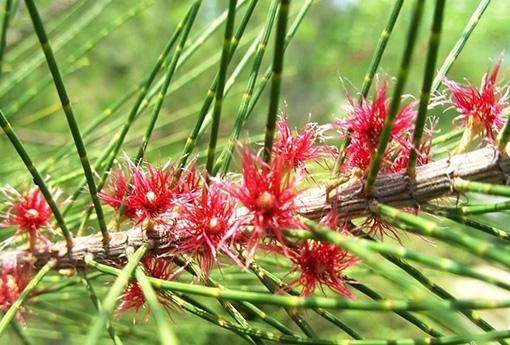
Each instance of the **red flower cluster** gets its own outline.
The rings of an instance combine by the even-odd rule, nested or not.
[[[432,121],[430,127],[425,129],[424,137],[420,146],[417,151],[417,166],[420,166],[429,163],[431,159],[432,137],[434,130],[434,124]],[[409,141],[406,143],[402,143],[399,151],[393,161],[393,162],[386,172],[397,172],[403,170],[407,168],[411,151],[415,149],[409,136]]]
[[[140,224],[146,220],[152,223],[163,223],[167,222],[169,218],[164,216],[167,212],[171,211],[173,207],[182,204],[183,200],[192,200],[198,193],[199,184],[195,166],[193,164],[189,169],[184,171],[183,175],[178,183],[174,183],[173,178],[175,173],[173,168],[153,167],[148,163],[145,170],[129,162],[129,176],[128,178],[122,169],[117,169],[112,175],[111,186],[109,191],[98,193],[98,195],[105,203],[113,208],[118,213],[122,208],[123,212],[123,219],[133,219],[136,224]]]
[[[180,221],[176,223],[176,228],[175,230],[180,241],[179,247],[174,254],[187,254],[195,258],[199,261],[201,269],[201,274],[205,279],[211,270],[213,262],[219,265],[218,258],[219,253],[223,253],[235,261],[239,263],[237,256],[230,250],[232,242],[239,239],[240,221],[236,217],[237,202],[225,190],[224,186],[225,182],[220,180],[215,180],[210,185],[204,184],[201,195],[191,202],[183,203],[180,208],[178,214]]]
[[[49,222],[52,212],[47,202],[43,197],[39,188],[35,187],[26,193],[20,194],[13,190],[11,195],[8,196],[9,200],[9,207],[7,211],[4,215],[4,220],[0,225],[2,227],[18,227],[15,236],[26,234],[28,239],[30,251],[34,248],[37,240],[42,240],[45,244],[49,244],[49,240],[43,235],[42,230],[46,229],[51,231],[51,226]]]
[[[319,285],[322,292],[324,292],[323,285],[327,286],[338,293],[349,298],[354,298],[354,296],[345,286],[347,281],[343,276],[344,270],[358,262],[357,258],[351,256],[344,250],[332,244],[320,242],[312,240],[306,240],[300,247],[290,251],[290,260],[294,265],[293,272],[297,272],[299,276],[296,280],[290,283],[291,286],[299,285],[303,286],[303,295],[308,296],[314,293],[317,286]]]
[[[136,211],[137,223],[139,223],[146,219],[153,220],[161,220],[160,216],[174,206],[175,200],[175,194],[174,189],[171,184],[171,179],[172,169],[165,170],[161,168],[154,168],[148,164],[146,172],[131,164],[130,168],[132,188],[126,199],[126,207]]]
[[[510,105],[508,95],[510,90],[508,86],[498,87],[496,79],[500,68],[501,60],[495,67],[493,71],[484,75],[479,89],[470,84],[464,85],[445,79],[444,82],[450,92],[451,96],[449,103],[461,114],[463,125],[472,126],[474,136],[484,130],[490,141],[494,141],[494,130],[500,130],[504,123],[504,116],[510,109]]]
[[[122,208],[123,210],[122,219],[136,219],[136,209],[130,209],[126,201],[130,193],[130,186],[123,169],[119,167],[110,174],[111,182],[109,191],[103,192],[98,193],[99,198],[101,198],[106,204],[114,209],[117,214]]]
[[[347,120],[338,121],[336,126],[347,135],[347,131],[351,131],[351,140],[346,149],[346,163],[343,168],[358,177],[365,177],[368,172],[371,160],[375,156],[384,125],[386,119],[389,113],[389,101],[386,97],[388,85],[385,83],[377,89],[375,97],[372,102],[364,98],[359,105],[350,95],[348,98],[350,104],[348,118]],[[413,102],[404,106],[397,115],[395,119],[390,138],[390,143],[387,148],[383,158],[383,164],[381,170],[387,172],[396,170],[392,161],[398,156],[401,151],[407,155],[412,147],[411,140],[411,132],[416,114],[415,107],[417,102]]]
[[[308,296],[313,294],[317,287],[325,294],[324,287],[327,286],[332,290],[348,298],[354,298],[354,295],[347,289],[346,285],[349,281],[344,278],[344,271],[359,262],[357,258],[350,255],[344,250],[332,244],[313,240],[307,240],[290,245],[286,252],[279,247],[271,246],[271,251],[277,254],[285,254],[293,265],[289,275],[294,273],[299,276],[288,284],[292,288],[301,286],[303,295]],[[338,224],[336,213],[332,210],[320,222],[323,226],[327,226],[333,231],[339,231],[346,235],[351,235]]]
[[[15,258],[11,258],[5,257],[3,263],[2,272],[0,278],[0,312],[4,312],[15,302],[30,280],[30,267],[28,264],[22,265],[18,264]],[[24,318],[19,310],[16,315],[16,318],[19,322],[24,323]]]
[[[347,136],[349,132],[351,140],[346,149],[346,161],[341,170],[345,171],[346,176],[350,181],[350,177],[361,178],[366,178],[372,160],[376,154],[385,122],[389,114],[390,99],[386,99],[388,84],[384,83],[376,89],[375,96],[371,102],[364,98],[358,105],[351,96],[347,96],[350,104],[348,119],[337,122],[336,127],[343,131],[343,136]],[[380,172],[390,173],[400,171],[407,167],[411,150],[417,150],[417,165],[422,165],[429,162],[433,131],[428,128],[425,138],[419,148],[415,148],[412,142],[412,132],[414,119],[417,113],[415,109],[416,102],[411,102],[403,107],[396,116],[387,147],[384,153]],[[368,233],[380,235],[389,234],[398,240],[398,235],[393,228],[374,216],[368,218],[364,225],[369,229]]]
[[[297,183],[297,177],[289,171],[283,156],[275,155],[271,164],[261,162],[260,158],[244,148],[242,152],[242,182],[238,185],[227,187],[227,189],[232,196],[240,201],[247,211],[244,223],[254,227],[248,240],[248,257],[252,257],[261,239],[265,238],[276,239],[284,246],[283,238],[281,228],[301,228],[302,224],[296,219],[297,209],[295,201],[297,194],[295,190]]]
[[[117,315],[120,315],[130,310],[133,310],[135,318],[140,308],[144,307],[146,300],[141,288],[137,282],[130,281],[121,297],[121,301],[117,309]],[[164,280],[168,280],[174,278],[177,272],[171,260],[163,258],[157,258],[153,256],[148,256],[141,261],[143,269],[148,276]],[[156,291],[160,303],[169,309],[171,306],[171,302],[165,297],[163,293]]]
[[[331,156],[334,152],[333,148],[325,144],[323,134],[327,127],[311,123],[307,124],[300,132],[291,131],[286,117],[284,115],[277,124],[278,131],[278,135],[273,145],[273,154],[287,164],[293,169],[305,170],[305,162]]]

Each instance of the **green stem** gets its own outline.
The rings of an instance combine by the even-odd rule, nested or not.
[[[210,310],[206,310],[205,306],[191,298],[184,296],[179,296],[176,294],[169,294],[170,300],[180,307],[189,312],[209,322],[233,332],[255,344],[264,344],[264,343],[257,333],[260,332],[265,332],[272,334],[274,334],[260,329],[255,329],[248,325],[244,326],[239,324],[235,324],[217,315]],[[247,329],[254,331],[251,332],[246,332]]]
[[[424,0],[416,0],[412,18],[410,24],[406,41],[404,53],[399,70],[397,80],[392,99],[387,117],[386,117],[383,129],[379,139],[379,143],[377,148],[376,155],[372,158],[367,180],[365,186],[365,190],[368,195],[372,194],[372,189],[379,171],[381,163],[389,141],[394,121],[399,111],[401,99],[408,76],[412,56],[417,39],[418,30],[422,17],[424,4]]]
[[[454,208],[447,208],[442,210],[456,216],[469,215],[476,215],[481,214],[492,213],[496,212],[503,211],[510,209],[510,201],[504,201],[502,202],[498,202],[490,204],[479,204],[467,206],[462,206]]]
[[[13,0],[6,0],[4,10],[2,25],[0,36],[0,79],[3,71],[3,64],[6,47],[6,40],[7,32],[10,20],[13,14],[11,12],[12,8]]]
[[[404,271],[423,286],[440,298],[447,300],[452,300],[456,298],[449,293],[449,292],[433,282],[419,270],[400,258],[388,255],[384,255],[385,258]],[[464,315],[474,324],[484,331],[495,331],[494,327],[482,318],[474,311],[466,309],[459,312]],[[508,343],[504,341],[499,341],[503,345],[507,345]]]
[[[460,128],[456,130],[452,130],[447,133],[443,134],[432,139],[432,144],[433,146],[437,146],[448,143],[449,141],[458,139],[463,136],[464,128]]]
[[[262,310],[256,306],[250,303],[242,302],[241,303],[242,306],[268,324],[274,327],[284,334],[297,335],[293,331],[273,317],[267,314]],[[196,277],[200,276],[199,275],[199,271],[197,267],[193,263],[188,264],[183,260],[177,257],[173,261],[180,266],[185,268],[189,273]],[[217,287],[223,287],[219,284],[210,277],[208,277],[206,282],[208,286]]]
[[[149,100],[153,95],[146,97],[149,92],[150,85],[152,84],[162,66],[164,66],[166,58],[175,44],[185,25],[191,21],[191,15],[196,8],[196,4],[192,4],[182,21],[178,23],[176,28],[157,60],[155,65],[151,71],[149,77],[141,83],[135,92],[139,91],[138,96],[129,114],[120,131],[110,145],[96,161],[94,167],[97,170],[104,164],[103,172],[99,180],[97,189],[100,191],[106,182],[110,171],[132,125],[139,114],[148,106]],[[79,233],[83,229],[91,214],[91,210],[87,210],[79,228]],[[74,201],[79,195],[81,188],[77,188],[70,200]],[[166,91],[158,102],[161,102],[160,107],[166,94]],[[153,126],[158,115],[152,117],[151,121],[153,121],[152,126]],[[71,203],[66,206],[66,211],[70,209]],[[163,85],[158,88],[161,95]],[[163,82],[168,79],[168,73],[163,80]],[[179,59],[171,61],[178,63]],[[142,156],[145,151],[143,149]]]
[[[145,0],[138,5],[133,7],[94,35],[90,39],[83,43],[81,48],[74,52],[65,59],[62,69],[63,76],[74,72],[85,65],[82,58],[99,44],[103,40],[108,37],[114,31],[126,22],[150,6],[150,0]],[[17,112],[31,100],[38,95],[48,86],[52,84],[52,77],[48,76],[38,82],[24,91],[24,93],[6,106],[6,114],[14,114]],[[89,126],[81,133],[84,139],[91,131],[90,126],[98,126],[105,119],[100,116]],[[69,143],[62,147],[52,158],[58,161],[58,154],[63,150],[67,151],[73,147],[74,143]],[[24,126],[38,119],[37,117],[24,117],[20,124]],[[42,166],[40,171],[43,171]],[[45,169],[47,168],[45,163]]]
[[[416,326],[421,330],[426,333],[434,337],[440,337],[444,335],[439,331],[434,328],[407,311],[397,311],[396,314]],[[348,284],[355,289],[374,300],[379,300],[383,301],[386,299],[378,293],[367,286],[358,281],[353,280],[346,276],[345,278],[352,282]]]
[[[19,338],[21,342],[21,344],[26,345],[30,345],[32,344],[26,334],[25,331],[15,319],[13,322],[12,320],[11,326]]]
[[[416,174],[416,167],[418,155],[421,145],[424,130],[428,107],[431,95],[431,88],[434,76],[441,37],[441,32],[442,28],[444,8],[446,0],[437,0],[436,2],[432,26],[429,39],[429,43],[423,80],[420,99],[417,116],[415,122],[413,137],[413,148],[410,153],[407,169],[408,175],[412,178],[414,178]]]
[[[227,172],[235,145],[241,133],[242,126],[248,118],[260,97],[271,77],[272,73],[272,67],[268,67],[254,92],[255,84],[259,67],[255,65],[261,63],[269,37],[260,42],[262,42],[264,46],[259,49],[253,66],[248,85],[243,98],[243,104],[241,104],[237,115],[234,129],[232,134],[228,141],[227,145],[218,159],[217,164],[220,164],[223,159],[221,174],[223,175]],[[285,48],[286,50],[306,14],[313,3],[313,0],[306,0],[296,16],[286,35]],[[266,27],[269,31],[269,36],[273,23],[275,14],[272,12],[277,10],[275,3],[275,8],[270,9],[271,13],[269,18],[271,27]],[[261,60],[257,62],[257,58]],[[270,25],[268,20],[267,25]]]
[[[237,0],[230,0],[227,19],[222,52],[219,71],[217,75],[218,79],[215,92],[215,101],[213,109],[212,121],[211,128],[209,145],[207,155],[206,169],[209,174],[213,176],[213,168],[215,153],[218,137],[219,126],[221,117],[221,113],[224,94],[224,88],[228,65],[230,58],[230,50],[232,43],[232,37],[234,28]]]
[[[87,182],[99,225],[103,238],[104,245],[110,242],[110,237],[106,225],[101,204],[97,196],[97,192],[92,170],[87,156],[87,152],[82,139],[67,92],[56,61],[49,41],[44,29],[41,19],[36,6],[33,0],[24,0],[31,18],[38,38],[45,56],[49,68],[53,78],[64,112],[76,146]]]
[[[42,267],[36,275],[32,278],[23,291],[16,300],[9,308],[4,315],[0,321],[0,335],[4,332],[6,328],[10,323],[17,313],[26,299],[28,298],[30,294],[37,286],[45,275],[54,267],[56,262],[54,260],[50,260]]]
[[[199,9],[201,4],[201,0],[195,0],[190,9],[190,14],[184,27],[182,35],[173,55],[158,95],[157,101],[152,113],[135,160],[135,165],[139,165],[143,159],[145,152],[147,146],[157,121],[164,99],[180,58],[185,45]]]
[[[315,222],[307,221],[307,224],[313,232],[301,231],[290,231],[287,235],[297,238],[310,238],[334,244],[341,247],[355,255],[364,254],[364,251],[376,252],[384,255],[388,255],[415,261],[438,270],[462,276],[470,277],[499,287],[510,291],[510,285],[506,282],[478,272],[468,267],[446,258],[439,258],[415,251],[399,246],[387,244],[366,240],[359,238],[349,238],[339,233],[335,233],[328,229],[318,225]]]
[[[371,86],[390,37],[402,7],[404,0],[396,0],[386,26],[380,35],[375,51],[366,74],[364,78],[358,102],[362,102],[367,96]],[[350,138],[352,131],[349,129],[346,137],[339,147],[339,155],[332,172],[333,176],[337,174],[345,159],[345,149],[350,143]]]
[[[150,308],[156,322],[158,335],[160,340],[160,344],[165,345],[169,345],[178,344],[178,341],[174,333],[170,327],[169,328],[169,323],[165,316],[165,312],[159,301],[157,296],[146,276],[140,267],[137,267],[135,271],[135,275],[140,287],[147,302]]]
[[[77,34],[81,33],[100,15],[112,0],[97,0],[81,12],[79,18],[74,20],[72,26],[60,28],[60,30],[55,30],[55,33],[62,33],[61,35],[55,38],[52,48],[55,53],[67,45],[71,41],[75,42]],[[13,56],[14,54],[10,56],[13,62],[23,60],[21,64],[12,70],[5,78],[3,82],[0,86],[0,97],[4,98],[7,93],[29,76],[45,61],[45,57],[38,54],[33,54],[28,48],[29,59],[19,59]]]
[[[402,222],[408,226],[411,231],[422,235],[440,239],[457,246],[466,249],[471,253],[480,258],[487,258],[506,266],[510,268],[510,256],[502,248],[487,242],[483,242],[478,239],[474,239],[470,237],[443,227],[436,223],[423,218],[380,203],[376,203],[373,208],[376,213],[385,217],[391,223],[393,219]]]
[[[199,112],[197,120],[191,133],[186,140],[184,148],[177,165],[177,172],[175,180],[178,180],[192,152],[195,147],[204,122],[215,95],[219,77],[217,72],[206,94],[206,96]],[[230,46],[229,53],[228,62],[230,62],[249,21],[256,5],[259,0],[251,0],[247,10],[238,28]]]
[[[263,284],[266,288],[270,287],[276,291],[284,291],[293,296],[298,296],[301,294],[299,292],[289,286],[275,275],[259,266],[259,265],[252,261],[250,265],[250,269],[257,277]],[[326,320],[332,323],[354,339],[363,339],[361,335],[355,330],[346,324],[329,311],[319,308],[312,308],[314,312],[321,316]]]
[[[285,41],[290,0],[280,0],[277,25],[276,30],[274,54],[272,69],[272,79],[269,103],[268,114],[266,124],[264,145],[263,154],[263,158],[265,162],[270,162],[277,118],[280,98],[281,85],[283,66],[285,47]]]
[[[29,155],[2,111],[0,111],[0,125],[14,147],[20,157],[23,161],[27,169],[31,174],[36,185],[38,185],[52,212],[66,240],[68,250],[72,250],[73,244],[72,236],[66,225],[62,215],[44,180],[34,165]]]
[[[300,312],[294,309],[285,308],[285,310],[289,316],[303,332],[306,335],[311,338],[318,338],[317,334],[309,324],[303,317]],[[251,270],[259,279],[262,283],[272,294],[276,294],[280,290],[278,285],[270,279],[268,279],[260,269],[260,267],[253,260],[250,265]]]
[[[39,290],[34,291],[32,295],[33,295],[32,300],[37,302],[38,298],[37,296],[58,292],[63,289],[67,287],[76,285],[82,282],[83,279],[80,277],[72,277],[68,279],[62,279],[59,277],[58,281],[51,284]],[[96,279],[101,276],[102,276],[102,272],[95,272],[88,275],[87,279],[90,281]]]
[[[473,219],[462,216],[463,215],[456,214],[455,210],[452,212],[441,210],[431,209],[425,206],[424,210],[433,214],[436,215],[448,218],[458,223],[461,223],[480,231],[506,241],[510,241],[510,233],[500,228],[495,227],[487,224],[482,223]]]
[[[392,312],[397,311],[454,310],[473,309],[497,309],[510,307],[510,300],[502,299],[466,299],[433,301],[429,299],[408,300],[408,301],[399,300],[367,301],[350,300],[343,297],[338,298],[313,296],[309,297],[286,296],[252,292],[210,287],[164,280],[148,277],[151,284],[156,288],[218,299],[218,298],[235,301],[242,301],[294,308],[319,308],[347,310],[372,310]],[[86,264],[108,274],[119,276],[126,268],[122,271],[113,267],[99,263],[88,257],[86,257]],[[124,274],[121,276],[126,279],[126,284],[129,277]],[[90,342],[86,345],[94,344]]]
[[[438,337],[433,339],[427,338],[411,339],[389,340],[340,340],[312,339],[303,337],[286,335],[276,334],[262,330],[250,328],[243,328],[231,323],[193,305],[174,295],[169,297],[178,305],[189,312],[195,315],[221,327],[232,331],[251,335],[279,343],[321,345],[421,345],[440,344],[444,345],[461,344],[471,342],[481,342],[501,339],[510,338],[510,330],[489,332],[478,335],[468,334]]]
[[[241,327],[251,327],[246,319],[238,309],[232,302],[220,299],[218,299],[219,304],[220,303],[224,310],[226,310]],[[191,274],[200,279],[202,276],[198,267],[192,262],[190,258],[184,258],[187,260],[185,261],[177,257],[173,259],[175,263],[182,267]],[[221,284],[218,284],[213,280],[209,277],[205,277],[205,283],[209,286],[218,287],[222,288]],[[264,312],[256,307],[248,303],[242,303],[243,306],[248,307],[252,310],[258,311],[258,314],[264,314]],[[247,337],[246,341],[252,342],[259,345],[262,341],[255,337]],[[189,297],[180,296],[186,299]],[[246,337],[245,335],[240,334],[241,336]],[[190,298],[190,303],[197,303],[195,302],[191,302]]]
[[[99,312],[98,316],[90,328],[86,338],[85,345],[95,345],[99,338],[101,332],[113,313],[118,298],[122,293],[129,280],[136,268],[138,264],[150,247],[145,244],[140,247],[132,256],[131,260],[126,264],[122,271],[118,270],[117,278],[109,290],[102,304],[102,308]]]
[[[453,182],[453,187],[455,191],[462,192],[471,192],[478,193],[508,197],[510,197],[510,188],[509,186],[478,182],[465,180],[459,178],[455,178]]]
[[[436,92],[456,59],[459,55],[473,31],[479,22],[482,16],[489,4],[490,4],[491,0],[481,0],[479,4],[462,33],[461,36],[452,49],[448,55],[436,76],[432,85],[432,93]]]
[[[178,67],[182,65],[182,63],[190,58],[199,46],[205,42],[219,27],[226,17],[224,13],[202,32],[186,50],[179,61]],[[142,92],[142,90],[148,83],[148,78],[145,78],[135,87],[117,101],[103,111],[104,117],[108,117],[114,114],[131,96],[137,92]],[[139,109],[135,117],[139,116],[147,107],[150,99],[152,99],[161,86],[162,79],[147,96],[147,101],[140,104]],[[104,153],[96,162],[94,167],[97,169],[111,153],[114,148],[118,145],[115,139]],[[166,57],[175,43],[168,45],[160,55],[164,55],[163,62],[161,66],[165,66]],[[191,78],[186,75],[181,78],[185,80],[179,83],[178,83],[181,87],[195,77],[195,74]],[[87,133],[91,132],[101,123],[95,122],[83,132]],[[109,171],[115,159],[111,159],[111,164],[107,164],[105,171]],[[239,2],[239,7],[245,4],[245,0]],[[47,162],[48,166],[52,164],[52,158]],[[123,144],[120,144],[118,151]],[[138,98],[143,100],[143,96]],[[185,25],[183,21],[181,25]],[[81,187],[77,189],[81,191]],[[70,198],[73,200],[76,198]]]
[[[99,299],[93,287],[85,272],[80,280],[84,285],[91,300],[97,312],[100,312],[101,308],[101,304]],[[106,325],[109,334],[114,344],[115,345],[123,345],[122,341],[117,334],[110,321],[108,321]]]
[[[259,41],[247,86],[244,92],[242,100],[238,110],[232,133],[226,145],[217,160],[214,167],[213,174],[216,174],[219,170],[221,175],[225,175],[228,169],[232,156],[233,150],[239,136],[246,117],[248,108],[253,92],[262,61],[272,29],[278,8],[278,0],[273,0],[270,7],[268,17],[265,24]]]

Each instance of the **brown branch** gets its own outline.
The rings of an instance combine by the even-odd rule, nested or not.
[[[363,180],[339,187],[331,193],[331,197],[327,198],[324,187],[317,187],[306,190],[298,199],[299,214],[317,221],[334,207],[340,219],[345,220],[370,214],[369,204],[374,200],[397,207],[416,207],[425,202],[453,194],[453,182],[454,178],[483,182],[506,183],[510,172],[510,157],[503,155],[494,147],[487,147],[469,153],[455,156],[418,167],[415,180],[411,180],[404,171],[380,176],[375,183],[372,196],[367,196],[363,190]],[[175,247],[177,242],[167,227],[157,226],[147,236],[138,226],[123,232],[112,233],[112,240],[105,248],[100,234],[74,238],[75,246],[71,254],[67,254],[67,249],[64,241],[58,242],[49,249],[40,247],[32,253],[19,249],[3,253],[0,258],[10,255],[15,255],[19,261],[29,261],[39,268],[52,258],[57,260],[56,268],[85,267],[84,258],[89,253],[96,261],[119,264],[125,261],[125,251],[128,246],[137,248],[143,243],[149,242],[155,253],[165,253]]]

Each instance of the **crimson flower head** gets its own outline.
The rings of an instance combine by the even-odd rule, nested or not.
[[[289,285],[303,287],[302,294],[306,296],[312,295],[318,286],[324,294],[324,285],[338,293],[349,298],[354,298],[354,296],[346,287],[347,280],[342,276],[345,270],[358,262],[356,258],[350,255],[342,249],[332,244],[311,240],[306,240],[298,248],[291,250],[289,258],[294,265],[293,272],[299,273],[299,277]]]
[[[347,148],[347,167],[351,169],[359,169],[364,175],[368,168],[371,160],[376,152],[385,121],[389,113],[389,105],[390,101],[386,98],[388,85],[386,81],[382,86],[378,86],[374,99],[371,101],[364,99],[358,104],[352,97],[347,96],[350,104],[348,118],[349,119],[337,122],[336,127],[345,131],[352,130],[351,141]],[[405,137],[408,136],[413,126],[413,121],[416,115],[415,106],[417,102],[413,102],[406,105],[400,110],[395,119],[390,138],[390,145],[385,153],[385,163],[387,163],[389,154],[394,150],[396,146],[405,142]]]
[[[137,225],[145,220],[156,221],[161,221],[160,216],[172,208],[176,199],[175,189],[172,185],[171,177],[174,169],[164,169],[160,167],[155,168],[148,164],[145,171],[131,163],[129,167],[131,177],[131,190],[126,200],[126,204],[128,208],[136,212]]]
[[[399,151],[393,159],[393,161],[388,168],[388,172],[397,172],[403,170],[407,168],[411,151],[415,150],[414,145],[410,136],[406,136],[407,142],[401,143]],[[416,163],[418,167],[419,166],[429,163],[431,159],[432,138],[434,131],[434,125],[433,122],[431,128],[426,128],[425,130],[424,137],[421,144],[416,151],[417,155],[417,159]]]
[[[121,296],[121,301],[117,309],[116,314],[118,316],[130,310],[133,310],[135,319],[140,308],[144,307],[146,300],[141,288],[137,282],[131,281],[126,288]],[[172,261],[165,258],[158,258],[154,256],[148,256],[141,260],[144,271],[148,276],[164,280],[169,280],[175,277],[176,271]],[[167,308],[171,308],[171,302],[160,291],[156,290],[159,302]]]
[[[500,130],[504,123],[504,115],[510,108],[508,97],[509,90],[508,86],[498,87],[496,79],[500,68],[501,60],[495,67],[493,71],[484,75],[479,89],[470,84],[464,85],[445,79],[444,83],[450,91],[451,97],[449,101],[452,106],[460,113],[463,118],[463,122],[473,126],[475,134],[485,131],[490,140],[495,141],[493,129]]]
[[[5,312],[16,300],[29,283],[31,267],[27,264],[22,265],[17,263],[15,257],[5,257],[3,263],[2,272],[0,278],[0,312]],[[23,316],[19,310],[16,315],[16,319],[23,324],[24,322]]]
[[[189,201],[194,199],[200,195],[201,179],[198,173],[197,169],[196,160],[187,166],[189,167],[184,168],[181,175],[179,179],[175,185],[175,195],[182,201]]]
[[[292,131],[289,127],[286,116],[282,116],[280,120],[277,124],[278,131],[278,135],[273,145],[273,154],[280,157],[292,169],[304,169],[305,162],[312,160],[316,160],[320,158],[326,157],[333,151],[329,146],[321,142],[324,128],[312,123],[307,124],[301,132]]]
[[[35,187],[28,192],[23,194],[19,194],[13,190],[14,197],[9,197],[9,207],[7,211],[4,215],[4,221],[0,225],[3,227],[17,227],[16,235],[27,234],[29,242],[29,246],[32,250],[38,238],[49,245],[49,240],[42,234],[41,230],[46,229],[52,229],[49,221],[52,215],[52,212],[47,202],[42,195],[39,188]]]
[[[214,180],[210,185],[204,184],[201,195],[192,202],[184,203],[178,213],[179,221],[177,224],[177,233],[180,243],[177,253],[183,253],[188,254],[197,259],[200,263],[202,276],[207,277],[211,269],[214,262],[218,263],[218,255],[220,252],[225,254],[238,263],[238,260],[235,254],[230,251],[229,244],[238,238],[238,232],[240,228],[240,224],[235,215],[237,204],[236,200],[232,196],[226,192],[224,185],[227,182],[220,180]]]
[[[114,171],[110,175],[111,181],[109,190],[102,192],[98,193],[98,197],[103,200],[106,204],[114,209],[116,213],[123,207],[123,219],[136,219],[136,210],[129,208],[126,201],[129,196],[131,192],[131,188],[125,174],[123,169],[119,167],[119,168]]]
[[[246,223],[255,227],[248,243],[248,247],[252,255],[259,240],[266,236],[272,239],[276,239],[283,244],[283,237],[280,229],[287,227],[301,228],[302,224],[296,219],[297,210],[296,201],[297,194],[295,190],[297,179],[295,175],[291,175],[285,167],[285,163],[280,156],[275,156],[271,164],[261,162],[259,158],[250,152],[248,148],[244,148],[242,152],[242,180],[240,185],[229,188],[230,193],[244,205],[247,210]]]

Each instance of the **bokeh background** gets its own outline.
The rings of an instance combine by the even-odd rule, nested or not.
[[[353,94],[359,89],[379,36],[390,13],[393,0],[318,0],[311,8],[287,51],[282,96],[286,105],[281,105],[293,126],[299,126],[310,120],[325,123],[344,115],[345,87]],[[188,2],[158,0],[111,33],[87,54],[70,67],[73,71],[64,77],[82,128],[147,75],[176,24],[183,15]],[[19,108],[11,107],[49,74],[36,41],[29,19],[21,1],[10,32],[0,99],[4,111],[12,109],[7,115],[31,150],[50,152],[71,139],[52,84],[42,90],[30,101]],[[198,105],[205,95],[216,67],[223,33],[221,29],[176,73],[175,81],[197,67],[201,71],[192,82],[174,90],[175,96],[165,103],[161,119],[180,118],[172,124],[158,127],[147,158],[165,160],[175,158],[182,148],[186,131],[195,120]],[[84,18],[92,6],[100,6],[101,1],[41,0],[39,4],[43,18],[52,29],[50,39],[56,42],[70,35],[55,53],[61,65],[101,30],[142,2],[129,0],[114,0],[103,6],[97,15],[83,25]],[[510,9],[508,1],[493,1],[449,74],[453,80],[468,80],[478,85],[483,74],[508,51],[510,30],[506,16]],[[478,4],[476,0],[447,1],[439,61],[442,62],[459,37],[470,16]],[[409,22],[411,2],[406,0],[381,64],[380,78],[392,79],[398,67]],[[406,93],[418,96],[427,44],[427,33],[431,24],[433,2],[428,0]],[[261,1],[241,42],[241,46],[231,66],[235,65],[254,38],[259,25],[264,20],[269,1]],[[209,0],[204,2],[192,35],[198,33],[225,10],[226,4],[222,1]],[[224,121],[221,128],[222,134],[228,134],[245,84],[239,81],[226,100]],[[248,124],[249,134],[261,133],[267,107],[267,89]],[[19,165],[6,141],[2,139],[0,149],[5,156],[4,169]],[[142,132],[141,127],[136,127],[129,136],[125,150],[136,149]],[[112,138],[104,135],[87,146],[93,151]],[[27,63],[33,63],[38,67],[22,78],[13,78],[27,67]],[[451,125],[451,116],[436,110],[434,114],[441,118],[441,123]],[[502,81],[508,76],[508,58],[502,65]],[[303,1],[292,1],[292,11],[296,12]],[[249,71],[247,67],[238,79],[245,80]],[[270,49],[264,59],[265,66],[271,59]],[[128,107],[123,107],[118,116],[127,115]],[[208,63],[211,67],[202,71],[200,67]],[[64,169],[68,162],[64,159],[60,163]],[[113,127],[105,127],[111,135]]]

